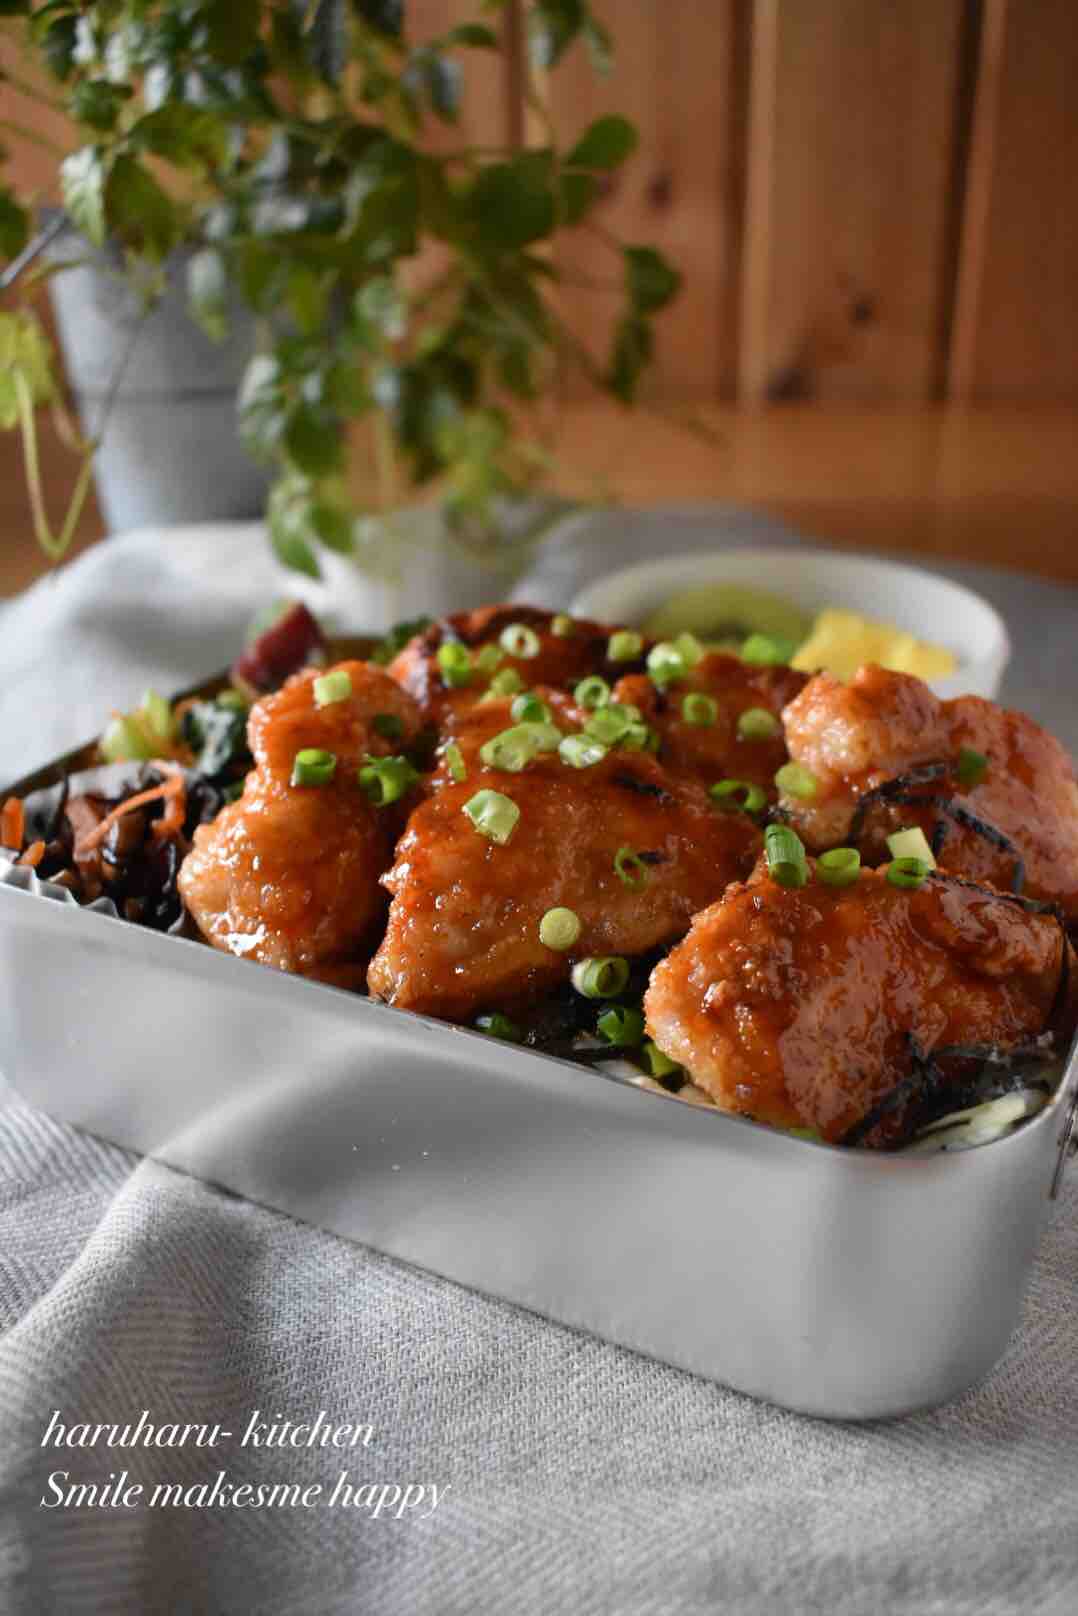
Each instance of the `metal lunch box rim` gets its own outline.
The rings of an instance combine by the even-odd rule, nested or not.
[[[1063,1060],[1063,1069],[1057,1088],[1040,1112],[1007,1135],[977,1149],[1006,1147],[1021,1133],[1050,1124],[1056,1113],[1065,1113],[1050,1198],[1056,1199],[1069,1154],[1078,1151],[1078,1032]],[[705,1127],[732,1126],[763,1130],[790,1149],[807,1146],[848,1162],[875,1163],[874,1171],[901,1160],[909,1172],[915,1162],[939,1162],[941,1155],[950,1156],[952,1168],[963,1152],[942,1152],[914,1156],[899,1152],[855,1151],[819,1140],[798,1137],[747,1117],[715,1107],[693,1107],[700,1116],[711,1114]],[[99,740],[96,736],[39,766],[0,791],[0,801],[11,795],[22,796],[58,783],[69,771],[92,764]],[[367,1007],[357,1013],[403,1015],[432,1034],[453,1034],[482,1040],[489,1036],[451,1022],[388,1005],[364,995],[329,984],[297,979],[298,987],[345,995],[352,1003]],[[616,1074],[528,1047],[508,1044],[507,1051],[572,1069],[577,1074],[589,1073],[619,1087],[636,1087],[643,1097],[683,1104],[675,1095],[659,1094]],[[375,635],[331,636],[327,642],[330,659],[365,658],[379,641]],[[231,682],[227,668],[204,678],[168,698],[173,703],[212,695]],[[168,936],[146,931],[147,944],[154,947],[158,938],[167,945],[182,943],[193,948],[206,948],[205,943],[180,936]],[[120,917],[82,909],[67,893],[68,907],[90,914],[93,921],[109,921],[128,928],[132,924]],[[222,969],[238,966],[262,970],[271,969],[252,961],[221,953]],[[18,892],[3,879],[7,872],[0,869],[0,891]],[[40,895],[32,891],[16,894],[29,900]]]
[[[908,1153],[853,1150],[819,1140],[804,1138],[718,1107],[694,1106],[694,1120],[703,1127],[722,1129],[729,1127],[765,1132],[774,1142],[774,1149],[793,1151],[805,1146],[823,1152],[858,1172],[891,1172],[898,1162],[911,1175],[931,1162],[937,1172],[942,1157],[948,1157],[952,1173],[965,1152]],[[1053,1118],[1064,1112],[1052,1198],[1058,1190],[1066,1160],[1068,1144],[1078,1120],[1078,1034],[1067,1053],[1057,1088],[1040,1112],[1006,1136],[975,1148],[998,1150],[1014,1144],[1019,1135],[1051,1125]],[[398,1008],[339,986],[272,972],[272,976],[290,984],[284,991],[330,995],[348,1003],[356,1016],[402,1016],[435,1039],[459,1038],[489,1042],[488,1034],[432,1016]],[[537,1073],[546,1062],[570,1070],[580,1078],[596,1076],[617,1088],[635,1088],[643,1098],[685,1106],[674,1094],[660,1094],[615,1073],[526,1046],[505,1043],[506,1066],[538,1061]],[[60,887],[50,893],[39,890],[52,884],[32,878],[38,891],[12,886],[6,878],[14,866],[0,867],[0,901],[49,902],[61,897],[73,923],[94,925],[101,922],[132,932],[132,923],[118,916],[82,907]],[[176,945],[204,953],[208,946],[200,940],[137,928],[146,947],[170,949]],[[221,951],[209,950],[220,971],[242,970],[270,973],[272,968]]]

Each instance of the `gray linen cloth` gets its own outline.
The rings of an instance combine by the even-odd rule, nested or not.
[[[363,1613],[591,1613],[773,1612],[1070,1613],[1078,1606],[1077,1172],[1063,1195],[1035,1266],[1020,1328],[988,1381],[943,1411],[862,1427],[812,1421],[769,1407],[409,1268],[59,1125],[7,1093],[0,1125],[0,1612]],[[226,662],[252,604],[281,590],[255,534],[222,530],[219,567],[206,568],[207,547],[136,535],[110,543],[0,611],[0,773],[9,779],[92,731],[110,705],[130,705],[149,680],[170,689]],[[428,1490],[404,1515],[357,1508],[50,1508],[49,1474],[64,1468],[72,1481],[207,1485],[225,1468],[233,1481],[331,1485],[346,1467],[352,1482]],[[1064,673],[1073,664],[1078,592],[969,568],[946,568],[987,591],[1006,614],[1019,652],[1004,694],[1038,713],[1074,747],[1078,734]],[[736,537],[767,543],[783,535],[764,519],[704,511],[602,518],[588,543],[548,543],[517,596],[561,604],[595,567]],[[42,1448],[48,1422],[133,1425],[145,1409],[154,1423],[218,1424],[238,1434],[251,1417],[370,1424],[371,1443],[354,1449],[147,1447]]]

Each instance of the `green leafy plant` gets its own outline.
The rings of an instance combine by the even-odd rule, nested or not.
[[[268,512],[272,542],[283,562],[317,575],[319,547],[351,552],[358,514],[392,512],[415,485],[434,485],[455,532],[480,543],[497,532],[500,501],[540,485],[552,467],[547,401],[571,369],[621,403],[632,404],[653,349],[653,319],[677,292],[679,276],[652,246],[616,241],[603,230],[623,297],[609,353],[596,355],[569,329],[559,309],[559,271],[550,247],[562,231],[591,229],[608,178],[636,149],[637,131],[623,116],[602,116],[561,145],[529,78],[528,93],[546,132],[541,144],[523,149],[481,148],[449,136],[460,117],[468,57],[499,48],[497,0],[434,40],[412,41],[402,0],[0,0],[0,28],[19,37],[73,123],[72,147],[59,164],[66,213],[93,246],[117,245],[149,310],[165,292],[164,259],[186,247],[190,313],[213,339],[224,337],[237,301],[260,317],[261,340],[237,398],[241,433],[251,452],[277,467]],[[32,494],[36,476],[35,410],[60,399],[43,331],[28,302],[0,317],[0,427],[22,427]],[[610,66],[611,40],[583,0],[539,0],[523,8],[531,64],[550,70],[574,47],[588,49],[599,71]],[[40,279],[28,206],[0,183],[0,249],[29,297]],[[53,535],[37,485],[34,520],[49,551],[61,555],[75,523],[72,512]],[[66,424],[78,452],[92,454]]]

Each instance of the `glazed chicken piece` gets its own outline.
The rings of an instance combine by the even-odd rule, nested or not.
[[[362,662],[348,661],[331,670],[308,669],[253,706],[247,732],[256,767],[246,778],[242,796],[196,832],[177,879],[182,898],[202,934],[217,948],[282,969],[348,985],[361,985],[372,939],[386,908],[379,881],[390,861],[401,818],[395,808],[375,809],[358,783],[358,767],[368,758],[397,754],[414,740],[422,724],[416,704],[385,672]],[[291,785],[296,752],[310,748],[332,752],[338,760],[332,781],[323,785]],[[327,671],[348,674],[352,694],[319,707],[313,685]]]
[[[1070,760],[1060,743],[1029,718],[972,695],[941,702],[919,678],[868,665],[846,684],[825,673],[817,674],[784,710],[785,735],[791,758],[814,776],[816,793],[808,798],[785,797],[782,803],[809,849],[819,851],[846,842],[854,832],[865,856],[886,857],[885,834],[902,826],[921,825],[942,867],[1010,891],[1018,857],[1024,863],[1024,893],[1059,903],[1071,920],[1078,919],[1078,786]],[[958,775],[962,751],[988,759],[981,781],[964,784]],[[970,816],[989,827],[987,834],[970,823]],[[957,808],[958,823],[940,804]],[[883,787],[879,800],[867,795]]]
[[[678,773],[688,773],[708,786],[729,778],[760,785],[772,800],[778,795],[773,783],[775,772],[789,760],[780,720],[783,708],[803,689],[808,676],[786,666],[753,666],[728,653],[706,653],[684,678],[668,689],[659,689],[645,673],[633,673],[619,679],[613,690],[614,701],[636,705],[660,739],[659,757],[666,767]],[[685,698],[700,693],[715,703],[714,715],[705,722],[692,722],[692,702],[686,710]],[[739,720],[748,712],[748,734],[739,734]],[[772,716],[775,730],[768,735],[762,714]]]
[[[628,667],[643,666],[642,654],[635,664],[610,664],[607,658],[610,636],[616,631],[605,625],[521,605],[497,605],[454,614],[436,622],[405,645],[391,664],[388,672],[416,699],[428,720],[442,728],[451,727],[485,695],[492,676],[511,670],[521,679],[521,687],[545,686],[569,690],[584,676],[597,672],[612,682]],[[438,661],[439,650],[445,644],[457,645],[474,659],[485,651],[492,665],[474,668],[464,686],[449,683]],[[519,626],[535,639],[525,645],[526,655],[510,654],[501,643],[502,634]],[[556,615],[572,626],[572,633],[556,634],[553,627]]]
[[[1068,1037],[1076,1016],[1069,969],[1075,962],[1061,926],[1053,916],[1029,913],[1016,900],[937,874],[915,891],[892,886],[882,871],[863,870],[856,884],[838,889],[813,877],[800,889],[774,883],[761,864],[747,885],[735,886],[695,920],[688,937],[654,970],[644,1003],[650,1035],[722,1107],[778,1126],[813,1128],[828,1142],[839,1142],[914,1071],[915,1061],[952,1045],[995,1044],[1010,1048],[1036,1038],[1052,1023]],[[914,1093],[867,1132],[868,1143],[884,1145],[902,1123],[904,1107],[917,1101]],[[974,1062],[943,1057],[939,1065],[949,1083],[969,1075]]]
[[[369,970],[371,992],[400,1007],[463,1021],[479,1011],[520,1007],[568,978],[574,962],[587,956],[638,955],[682,936],[694,913],[750,868],[760,846],[760,833],[745,815],[719,813],[698,783],[669,775],[650,754],[613,749],[598,764],[578,769],[563,762],[555,751],[534,757],[517,773],[484,767],[478,753],[483,742],[511,725],[510,702],[494,700],[459,718],[454,740],[468,776],[456,781],[443,754],[431,795],[415,809],[397,848],[395,865],[384,879],[392,897],[386,936]],[[501,793],[518,806],[520,818],[504,846],[481,835],[463,809],[483,788]],[[580,936],[570,951],[556,951],[540,941],[539,924],[548,909],[571,908],[582,922]],[[631,866],[632,885],[621,878],[614,860],[623,847],[640,856],[642,868]],[[543,692],[563,730],[574,712],[566,698]]]

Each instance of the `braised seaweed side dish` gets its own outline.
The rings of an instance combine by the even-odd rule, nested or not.
[[[137,712],[114,717],[100,743],[106,769],[4,810],[0,838],[12,857],[86,902],[107,896],[125,919],[201,937],[215,948],[603,1068],[648,1087],[833,1144],[883,1149],[965,1148],[1000,1136],[1047,1103],[1078,1017],[1078,983],[1069,931],[1078,924],[1078,786],[1064,749],[1032,720],[975,697],[940,702],[919,678],[868,665],[847,682],[786,666],[783,647],[755,633],[735,653],[519,606],[495,606],[400,628],[369,659],[334,663],[310,613],[294,606],[263,627],[216,698],[169,705],[151,693]]]

